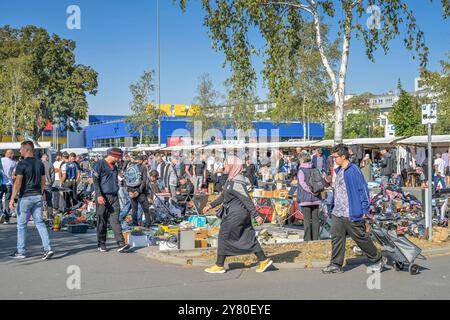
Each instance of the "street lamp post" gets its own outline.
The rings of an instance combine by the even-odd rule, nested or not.
[[[161,109],[161,80],[160,59],[160,0],[157,0],[157,76],[158,80],[157,99],[157,108]],[[161,146],[161,123],[160,114],[158,111],[158,145]]]

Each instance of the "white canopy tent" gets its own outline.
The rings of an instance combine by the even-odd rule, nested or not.
[[[411,145],[411,146],[415,145],[426,146],[428,143],[428,136],[414,136],[409,138],[396,142],[398,143],[396,144],[403,145]],[[432,145],[435,147],[450,147],[450,135],[436,135],[432,136]]]
[[[347,145],[359,145],[369,147],[391,147],[399,140],[403,139],[403,137],[391,137],[387,138],[362,138],[348,139],[344,139],[343,143]],[[319,147],[330,148],[335,145],[334,140],[323,140],[313,145],[313,147]]]
[[[240,149],[245,148],[246,144],[227,145],[219,144],[212,144],[205,146],[200,148],[200,149],[205,151],[220,150],[229,150]]]
[[[89,152],[90,151],[86,148],[65,148],[67,149],[62,149],[61,152],[66,152],[70,154],[71,153],[75,153],[77,155],[84,154],[88,154]]]
[[[192,151],[203,147],[206,145],[180,145],[176,146],[168,147],[160,149],[162,151]]]
[[[334,140],[324,140],[317,142],[312,146],[319,148],[321,147],[326,148],[330,148],[334,146],[335,145]],[[345,144],[345,141],[344,142]]]
[[[202,150],[222,150],[245,149],[280,149],[289,148],[304,147],[302,148],[313,146],[317,141],[285,141],[281,142],[267,142],[249,143],[245,144],[227,145],[215,144],[206,146],[200,149]]]
[[[156,145],[150,146],[139,146],[131,150],[131,151],[136,152],[147,152],[145,151],[151,152],[160,150],[167,147],[165,146],[167,145],[162,145],[160,146]]]
[[[13,142],[9,143],[0,143],[0,150],[10,150],[8,149],[15,150],[19,150],[21,145],[21,143],[19,142]],[[50,149],[51,147],[51,142],[45,141],[43,142],[39,142],[38,141],[39,145],[35,145],[35,149]]]

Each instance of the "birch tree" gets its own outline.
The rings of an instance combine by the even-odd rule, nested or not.
[[[389,42],[402,35],[405,47],[413,52],[413,59],[418,58],[422,67],[427,66],[428,50],[424,40],[424,34],[417,24],[413,11],[409,9],[408,1],[396,0],[344,0],[340,1],[320,0],[287,0],[283,1],[263,0],[202,0],[202,6],[206,13],[204,24],[209,30],[209,34],[213,41],[213,47],[223,52],[232,72],[232,83],[236,91],[245,88],[249,93],[255,87],[257,76],[252,64],[252,57],[260,53],[270,60],[280,56],[274,44],[284,44],[279,31],[283,28],[291,28],[293,33],[300,32],[308,23],[312,23],[314,28],[316,47],[331,84],[331,93],[334,103],[334,137],[336,144],[343,141],[344,103],[346,81],[352,42],[353,38],[364,41],[367,57],[373,62],[375,50],[382,48],[386,55],[389,51]],[[341,53],[338,64],[334,66],[326,50],[322,27],[325,21],[339,29],[337,38],[341,43]],[[267,43],[262,51],[251,42],[249,34],[257,29]],[[442,1],[444,18],[448,16],[448,1]],[[182,10],[186,8],[188,0],[179,0]],[[284,74],[277,74],[275,69],[271,75],[282,78]],[[266,71],[271,65],[265,64]]]
[[[152,103],[152,97],[154,93],[155,87],[153,83],[154,71],[145,71],[137,82],[129,86],[133,99],[130,104],[132,115],[126,117],[126,122],[130,124],[129,129],[130,133],[139,132],[140,140],[139,138],[140,144],[143,144],[144,138],[149,133],[153,139],[156,135],[154,128],[160,125],[158,122],[159,118],[162,114],[159,107],[155,107],[154,100]]]

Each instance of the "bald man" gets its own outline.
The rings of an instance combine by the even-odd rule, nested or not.
[[[12,191],[13,187],[14,171],[17,165],[17,162],[13,160],[14,156],[14,150],[8,150],[5,152],[5,156],[1,160],[1,165],[3,172],[3,176],[2,183],[0,187],[0,223],[4,224],[8,224],[10,219],[10,214],[9,203],[11,199]],[[5,205],[3,205],[3,198],[5,195]]]

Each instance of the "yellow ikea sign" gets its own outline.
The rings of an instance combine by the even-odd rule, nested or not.
[[[187,117],[192,117],[196,112],[198,108],[199,107],[194,105],[178,104],[161,104],[160,107],[160,111],[161,111],[168,116]],[[150,109],[153,106],[149,106]]]

